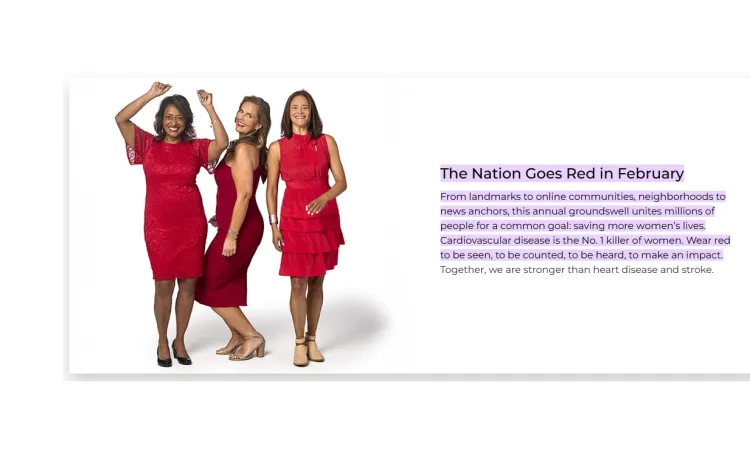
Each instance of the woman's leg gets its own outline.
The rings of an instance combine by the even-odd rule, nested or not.
[[[229,322],[218,312],[224,308],[212,308],[213,311],[222,318],[229,329],[231,335],[229,341],[226,346],[216,350],[216,354],[228,354],[238,346],[242,344],[244,340],[243,335],[237,330],[231,326]]]
[[[302,367],[308,365],[307,351],[307,347],[305,346],[304,331],[306,319],[307,305],[306,295],[308,282],[308,278],[291,277],[290,309],[294,327],[295,333],[294,365]]]
[[[184,338],[190,319],[193,307],[196,278],[191,278],[187,279],[178,279],[178,291],[175,310],[177,327],[176,328],[175,346],[178,356],[183,357],[189,357],[188,353],[185,347]]]
[[[305,338],[305,342],[307,347],[307,355],[310,360],[316,362],[323,362],[324,358],[316,343],[316,333],[323,303],[323,287],[324,275],[320,276],[309,278],[308,284],[307,303],[307,334]]]
[[[290,309],[295,331],[295,336],[298,340],[304,338],[304,332],[307,309],[307,301],[306,297],[308,281],[308,278],[290,277],[291,281]]]
[[[227,307],[225,308],[213,308],[214,311],[221,317],[232,331],[233,336],[230,345],[235,338],[235,332],[239,334],[241,346],[231,355],[237,357],[245,357],[254,350],[265,340],[262,336],[252,325],[239,307]]]
[[[172,300],[175,283],[175,280],[155,280],[154,310],[157,326],[159,339],[159,351],[158,355],[159,359],[169,359],[171,355],[169,351],[169,345],[167,336],[167,332],[172,306]]]
[[[307,331],[310,336],[315,336],[323,304],[323,283],[325,275],[309,278],[306,306],[307,322]]]

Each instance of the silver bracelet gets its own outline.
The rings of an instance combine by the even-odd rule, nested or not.
[[[270,215],[269,218],[269,223],[271,224],[278,223],[278,220],[276,215]]]

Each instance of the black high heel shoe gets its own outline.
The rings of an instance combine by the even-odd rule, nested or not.
[[[179,364],[184,365],[191,365],[192,361],[189,356],[187,357],[180,357],[177,353],[175,346],[175,341],[173,340],[172,344],[172,348],[174,352],[174,354]]]
[[[157,364],[162,367],[170,367],[172,366],[172,362],[171,355],[169,358],[165,359],[160,359],[159,356],[159,346],[157,346]]]

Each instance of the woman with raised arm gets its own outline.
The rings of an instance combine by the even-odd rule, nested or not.
[[[229,145],[226,153],[216,169],[214,176],[217,185],[216,214],[210,221],[218,230],[206,253],[203,276],[197,280],[196,301],[213,309],[227,323],[231,336],[226,346],[215,352],[220,355],[229,355],[229,360],[242,361],[249,359],[255,354],[260,358],[264,356],[265,340],[252,325],[239,307],[248,305],[247,272],[252,259],[262,239],[264,228],[263,220],[256,200],[256,193],[259,181],[266,178],[266,143],[271,124],[269,104],[260,97],[250,95],[242,100],[235,118],[235,129],[240,136]]]
[[[272,228],[274,247],[282,253],[279,275],[290,277],[291,286],[290,307],[295,333],[294,366],[307,366],[309,361],[322,362],[324,358],[316,343],[316,333],[323,302],[323,282],[326,272],[337,266],[339,246],[344,243],[336,197],[346,190],[347,183],[335,138],[322,133],[322,123],[312,96],[303,89],[289,96],[284,109],[281,130],[282,138],[270,145],[268,157],[267,207]],[[285,182],[286,188],[281,207],[281,221],[276,218],[279,175]],[[330,169],[336,183],[331,187],[328,181]]]
[[[175,308],[177,327],[172,349],[180,364],[188,365],[192,363],[185,347],[184,339],[193,307],[195,282],[202,273],[207,227],[201,195],[195,180],[201,166],[211,173],[220,153],[228,146],[228,137],[212,105],[212,94],[198,90],[198,97],[211,118],[215,140],[197,139],[193,125],[193,114],[186,98],[180,95],[167,96],[161,102],[153,125],[156,135],[146,132],[130,121],[148,102],[166,93],[172,85],[155,82],[149,91],[129,104],[116,115],[115,119],[126,144],[128,159],[131,165],[143,165],[146,181],[146,194],[144,218],[144,230],[146,246],[155,282],[154,309],[158,333],[157,364],[166,368],[172,365],[167,332],[172,306],[172,298],[176,279],[179,287]]]

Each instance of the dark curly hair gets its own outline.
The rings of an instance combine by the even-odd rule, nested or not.
[[[185,142],[189,142],[196,138],[196,134],[193,125],[193,121],[194,117],[188,101],[184,96],[177,94],[167,97],[162,100],[154,122],[154,129],[157,134],[155,138],[157,142],[162,141],[166,135],[163,125],[164,112],[169,105],[174,105],[184,118],[185,122],[185,127],[180,136],[181,141]]]
[[[307,99],[310,107],[310,121],[308,127],[308,131],[312,139],[318,138],[323,132],[323,124],[318,112],[316,105],[310,93],[303,89],[291,94],[286,102],[281,123],[281,137],[292,138],[293,133],[292,128],[292,122],[289,114],[290,110],[291,102],[294,98],[301,95]]]
[[[239,143],[247,143],[259,149],[260,156],[259,163],[261,168],[261,178],[264,183],[267,177],[267,148],[266,144],[271,125],[270,105],[263,99],[257,96],[245,96],[239,106],[238,112],[244,103],[249,102],[258,107],[258,120],[261,125],[260,128],[249,135],[241,137],[231,142],[227,149],[227,154],[232,153]]]

